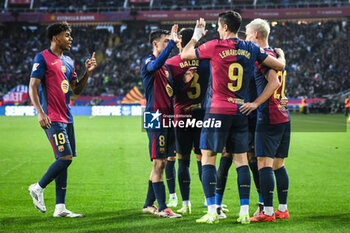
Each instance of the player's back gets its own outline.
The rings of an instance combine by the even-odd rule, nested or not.
[[[212,75],[212,95],[210,109],[210,113],[214,113],[234,115],[239,114],[240,116],[239,108],[242,103],[250,101],[248,93],[250,79],[253,72],[255,61],[262,62],[268,55],[256,45],[254,43],[243,41],[237,38],[230,38],[232,39],[220,40],[213,40],[206,43],[199,47],[196,51],[197,57],[201,59],[210,59]]]
[[[202,111],[204,112],[205,100],[207,90],[209,81],[210,71],[210,67],[209,60],[193,60],[185,61],[181,59],[180,54],[167,60],[167,67],[170,72],[170,79],[175,89],[183,84],[183,79],[184,75],[189,68],[194,67],[197,69],[191,82],[188,83],[180,90],[176,92],[174,100],[174,111],[175,115],[192,115]],[[199,115],[202,113],[198,113]]]
[[[289,113],[286,107],[281,106],[281,99],[285,97],[285,88],[286,70],[278,71],[277,75],[280,83],[280,86],[276,89],[271,97],[265,102],[258,107],[258,124],[277,124],[284,123],[290,121]],[[268,82],[265,76],[270,68],[262,65],[256,64],[255,80],[257,88],[257,94],[260,95],[264,90]],[[265,51],[270,55],[274,57],[278,57],[276,53],[272,48],[265,48]]]
[[[146,107],[146,111],[155,111],[159,110],[163,114],[172,114],[172,105],[170,97],[172,97],[173,93],[172,87],[169,85],[168,78],[169,74],[164,65],[159,69],[153,72],[149,72],[147,69],[147,65],[150,61],[155,59],[154,55],[149,55],[142,60],[141,76],[143,83],[145,91],[145,95],[147,102]]]

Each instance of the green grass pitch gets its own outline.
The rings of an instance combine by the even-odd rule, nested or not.
[[[0,117],[0,232],[172,232],[322,232],[350,232],[350,133],[346,131],[345,118],[339,115],[292,115],[294,132],[291,141],[290,156],[286,161],[290,182],[288,202],[291,219],[272,223],[252,223],[248,226],[235,223],[239,209],[235,168],[231,168],[224,198],[224,202],[229,208],[228,218],[215,225],[201,224],[195,223],[195,219],[201,217],[206,209],[203,205],[204,197],[198,174],[194,155],[192,155],[191,172],[192,183],[191,189],[192,215],[177,219],[159,219],[154,216],[140,214],[146,195],[147,183],[151,169],[147,147],[148,141],[146,133],[141,131],[141,117],[75,117],[75,125],[78,156],[69,168],[67,199],[67,208],[78,213],[83,213],[87,217],[79,219],[52,218],[55,203],[54,182],[47,187],[44,194],[47,213],[43,214],[34,208],[27,190],[29,185],[39,180],[54,159],[51,147],[44,133],[40,128],[36,117]],[[257,195],[252,182],[250,210],[251,215],[256,209]],[[181,204],[181,196],[177,184],[177,193]],[[274,198],[276,209],[278,200],[276,194]],[[321,131],[341,131],[339,132],[319,132]]]

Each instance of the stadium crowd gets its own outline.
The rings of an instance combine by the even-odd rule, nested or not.
[[[104,0],[95,1],[93,0],[75,0],[71,1],[59,0],[53,1],[39,0],[35,0],[31,10],[28,6],[15,4],[12,6],[10,1],[6,10],[11,11],[15,8],[25,8],[29,11],[55,12],[76,13],[84,12],[117,11],[122,11],[131,9],[140,10],[190,10],[213,9],[221,9],[234,8],[238,9],[267,8],[289,8],[318,7],[334,7],[347,5],[350,3],[346,0],[326,0],[328,1],[316,0],[305,1],[299,0],[157,0],[149,1],[151,0],[140,1],[118,0],[120,1]],[[4,0],[0,1],[0,9],[4,8]]]
[[[350,88],[350,81],[346,78],[350,61],[348,54],[350,53],[350,26],[349,21],[329,21],[305,24],[294,22],[279,23],[272,28],[270,43],[271,47],[280,47],[285,51],[287,62],[287,97],[294,98],[305,96],[311,98],[320,97],[326,94],[334,94]],[[151,30],[150,26],[144,26],[130,24],[120,32],[120,26],[116,26],[114,31],[103,29],[96,30],[96,27],[80,26],[75,26],[72,35],[74,39],[71,51],[67,53],[74,59],[77,73],[81,76],[83,62],[95,50],[98,66],[82,95],[89,96],[97,96],[104,95],[117,96],[124,95],[134,86],[141,86],[140,74],[141,58],[151,51],[147,35]],[[32,61],[36,53],[48,47],[49,41],[45,39],[45,26],[14,25],[2,25],[0,32],[1,41],[0,46],[0,97],[19,84],[28,84]],[[217,38],[216,28],[208,24],[209,34],[205,39]]]

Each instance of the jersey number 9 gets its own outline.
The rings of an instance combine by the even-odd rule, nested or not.
[[[232,81],[228,83],[228,89],[233,92],[235,92],[241,89],[242,85],[243,77],[243,68],[241,64],[237,63],[233,63],[229,66],[228,75],[229,79],[233,81],[235,81],[235,86]]]

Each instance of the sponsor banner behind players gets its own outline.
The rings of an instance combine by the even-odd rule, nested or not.
[[[3,97],[3,103],[4,105],[9,104],[21,104],[28,96],[28,86],[24,85],[18,85],[12,89],[5,95]]]
[[[241,14],[242,18],[251,19],[257,18],[276,19],[318,18],[331,17],[343,17],[350,16],[350,6],[344,6],[342,7],[305,8],[268,9],[242,9]],[[48,14],[41,12],[20,12],[19,14],[18,21],[25,22],[55,22],[59,21],[78,22],[94,22],[117,21],[126,21],[135,20],[135,19],[130,13],[130,11],[109,11],[111,12],[89,13],[70,13]],[[208,20],[217,20],[218,15],[222,10],[191,10],[187,11],[138,11],[137,13],[136,20],[141,21],[148,20],[148,21],[159,20],[191,20],[202,17]],[[14,21],[14,16],[10,13],[2,13],[0,16],[0,21]]]
[[[72,114],[76,116],[141,116],[142,112],[140,105],[119,105],[117,106],[71,106]],[[0,109],[0,116],[35,116],[36,112],[33,106],[2,106]]]

